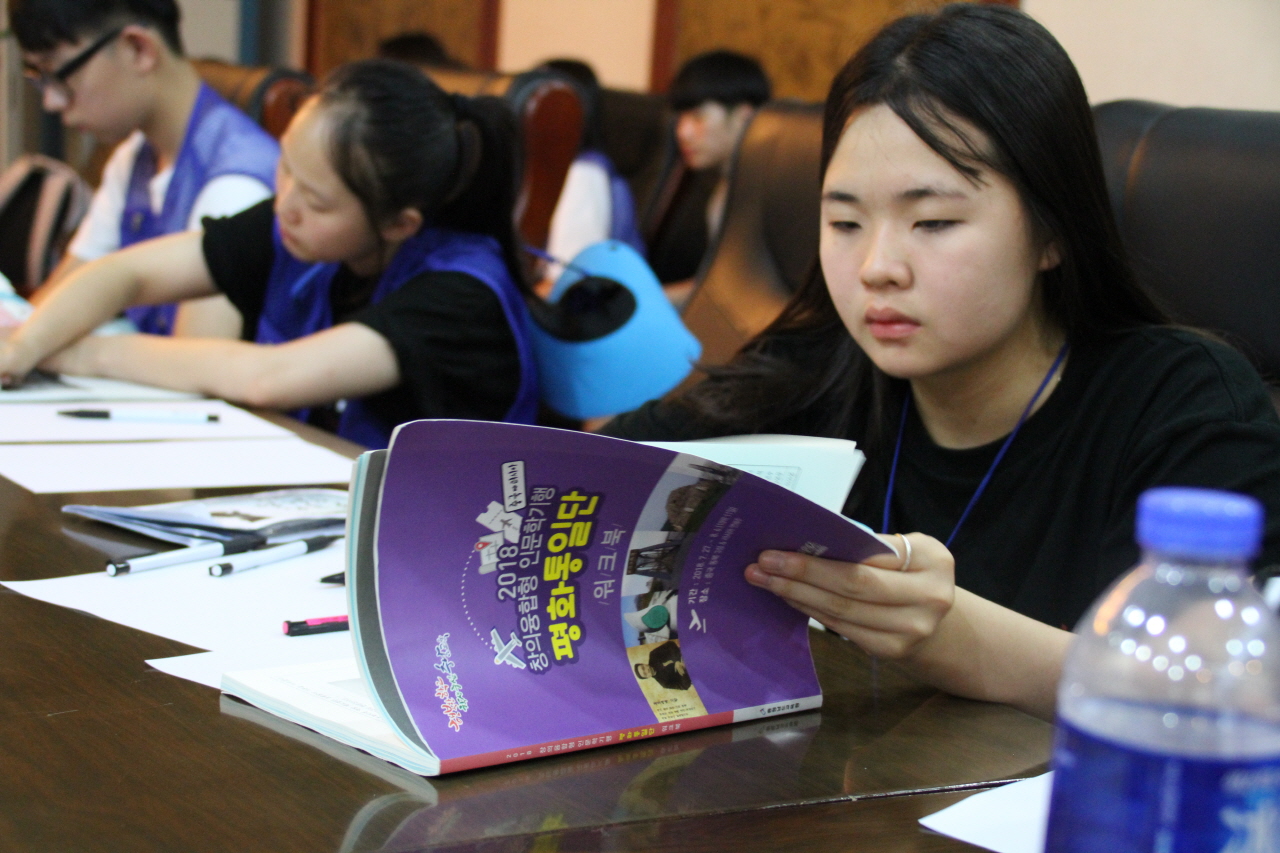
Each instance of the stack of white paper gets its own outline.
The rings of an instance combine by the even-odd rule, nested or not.
[[[36,493],[71,493],[186,488],[347,484],[352,462],[342,455],[302,440],[289,430],[222,401],[125,382],[95,378],[38,376],[26,387],[0,393],[0,475]],[[157,662],[157,667],[217,688],[224,670],[275,664],[291,664],[351,655],[348,632],[293,637],[283,635],[282,622],[346,614],[345,590],[318,582],[320,577],[343,570],[343,548],[337,545],[316,553],[220,578],[208,576],[209,560],[109,578],[104,572],[47,580],[3,583],[8,588],[42,600],[82,611],[210,651]],[[84,417],[66,414],[73,411],[107,416]]]
[[[350,633],[342,632],[295,637],[283,635],[283,622],[347,614],[346,588],[320,583],[318,578],[344,570],[344,548],[339,542],[322,551],[224,577],[211,577],[207,570],[211,560],[112,577],[102,572],[46,580],[2,582],[4,587],[39,600],[84,611],[109,620],[210,651],[206,653],[149,661],[157,669],[218,688],[221,675],[225,670],[300,663],[352,655]]]

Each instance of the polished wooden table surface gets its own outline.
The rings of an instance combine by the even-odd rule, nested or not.
[[[830,634],[813,634],[814,651],[826,698],[823,710],[399,784],[303,742],[306,730],[276,731],[244,717],[254,712],[208,688],[154,671],[143,660],[198,651],[178,643],[3,590],[0,595],[0,850],[45,851],[503,851],[660,851],[783,850],[820,851],[955,851],[976,849],[922,830],[915,820],[995,782],[1043,772],[1049,753],[1051,727],[1011,709],[942,696]],[[109,536],[126,548],[147,542],[60,514],[63,502],[145,504],[215,493],[187,490],[35,496],[0,478],[0,579],[20,580],[102,570],[102,553],[83,543],[85,536]],[[350,455],[353,445],[321,439]]]

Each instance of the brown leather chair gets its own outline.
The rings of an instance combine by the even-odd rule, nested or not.
[[[518,186],[515,215],[516,231],[526,244],[541,248],[546,246],[552,216],[570,166],[577,155],[582,137],[584,112],[580,96],[573,85],[555,73],[536,70],[516,75],[448,69],[424,66],[423,70],[446,91],[469,96],[484,95],[500,97],[507,102],[516,118],[520,136],[520,161],[517,165]]]
[[[773,321],[816,263],[819,236],[820,164],[822,105],[775,100],[758,110],[740,144],[733,167],[720,235],[705,259],[693,292],[683,312],[684,322],[703,344],[703,363],[720,364],[729,360],[744,343]]]
[[[1109,192],[1128,253],[1138,278],[1179,321],[1219,333],[1246,353],[1272,383],[1280,378],[1280,113],[1200,108],[1179,108],[1150,102],[1129,100],[1097,105],[1094,112]]]
[[[599,105],[601,132],[604,150],[619,172],[629,183],[636,206],[637,221],[641,224],[642,232],[660,185],[679,158],[673,134],[673,118],[664,96],[612,89],[601,88]]]
[[[0,270],[21,296],[28,297],[43,283],[60,259],[89,206],[90,190],[81,177],[67,164],[39,154],[25,154],[16,160],[0,174]]]
[[[255,120],[275,138],[279,138],[302,103],[314,89],[312,77],[304,72],[282,68],[241,66],[214,59],[201,59],[192,61],[202,79],[212,88]]]

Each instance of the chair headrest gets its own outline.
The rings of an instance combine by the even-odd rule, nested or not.
[[[1280,221],[1280,112],[1174,107],[1137,101],[1103,103],[1095,109],[1099,140],[1116,215],[1135,274],[1178,321],[1216,331],[1243,349],[1268,378],[1280,379],[1280,241],[1276,237],[1276,223]]]

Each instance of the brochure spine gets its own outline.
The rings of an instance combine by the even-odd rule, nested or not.
[[[722,725],[785,715],[820,708],[823,701],[822,694],[731,711],[649,725],[582,737],[533,745],[511,750],[504,750],[456,758],[440,760],[440,772],[445,773],[583,750]]]
[[[441,760],[439,772],[443,774],[535,758],[544,757],[589,749],[751,720],[780,716],[821,707],[823,696],[817,695],[752,707],[666,722],[655,722],[648,725],[510,749]]]
[[[593,748],[612,745],[728,724],[735,721],[735,712],[730,711],[665,722],[656,722],[643,726],[526,746],[515,749],[497,751],[441,760],[440,773],[450,773],[482,767],[580,751]]]

